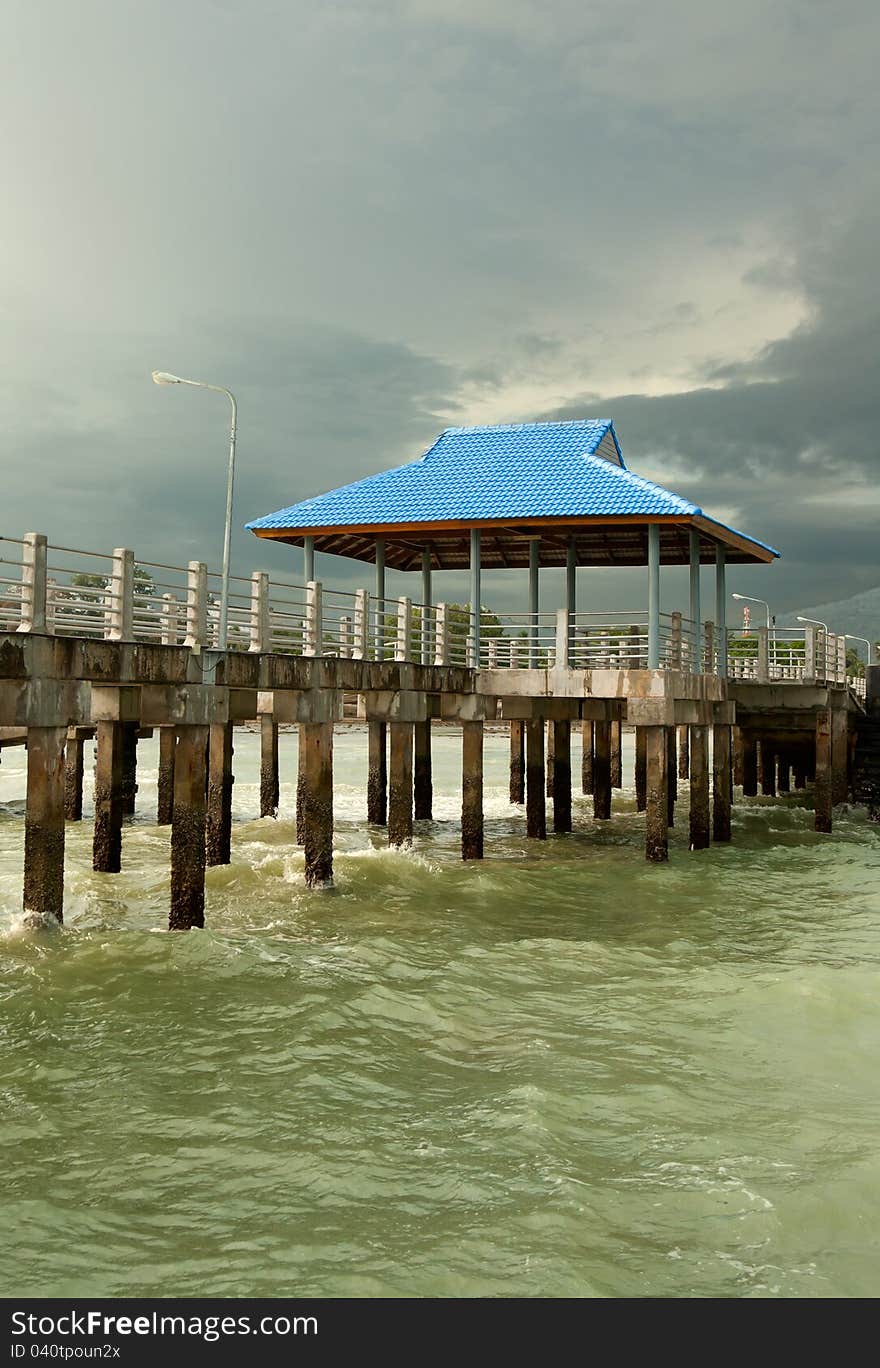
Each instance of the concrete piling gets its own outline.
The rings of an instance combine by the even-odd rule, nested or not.
[[[333,881],[333,722],[300,724],[300,742],[302,753],[303,810],[302,814],[306,885],[311,888],[328,888]]]
[[[73,727],[68,730],[65,751],[65,818],[69,821],[78,821],[82,820],[83,796],[84,760],[83,753],[84,741],[79,728]]]
[[[414,820],[432,820],[433,787],[432,781],[431,722],[428,719],[414,723]]]
[[[390,771],[388,789],[387,821],[389,844],[398,847],[411,844],[413,833],[413,759],[414,723],[393,721],[389,724],[390,734]]]
[[[668,767],[669,745],[665,733],[667,729],[659,726],[644,727],[646,742],[646,830],[645,857],[650,862],[663,862],[668,860],[668,831],[667,827],[668,807]]]
[[[776,756],[772,742],[763,740],[760,744],[760,771],[761,791],[764,796],[776,797]]]
[[[684,724],[677,727],[678,742],[678,761],[677,778],[684,780],[688,780],[690,775],[689,764],[689,726]]]
[[[542,718],[528,719],[525,725],[526,735],[526,831],[529,838],[546,839],[546,813],[544,747],[544,723]]]
[[[784,751],[777,754],[777,764],[778,768],[777,777],[777,789],[780,794],[786,794],[790,792],[791,788],[791,759],[789,751]]]
[[[678,796],[678,785],[677,778],[678,772],[676,728],[672,726],[666,728],[667,756],[667,827],[674,827],[675,804]]]
[[[735,726],[733,730],[733,781],[735,786],[742,787],[744,780],[743,755],[743,732],[739,726]]]
[[[553,830],[557,833],[564,833],[572,831],[571,741],[571,723],[567,720],[559,720],[551,723],[554,751],[553,780]]]
[[[691,726],[689,742],[690,800],[689,824],[690,828],[690,849],[695,850],[707,849],[710,844],[710,796],[708,726]]]
[[[304,825],[306,796],[305,761],[305,740],[302,723],[297,729],[297,773],[296,796],[296,841],[298,845],[304,845]]]
[[[832,828],[833,791],[832,782],[832,714],[830,709],[823,709],[816,714],[815,733],[814,824],[815,830],[819,832],[830,833]]]
[[[482,859],[484,851],[484,826],[483,799],[484,727],[482,721],[462,721],[462,805],[461,844],[463,860]]]
[[[386,826],[388,817],[386,723],[382,721],[370,721],[368,725],[368,761],[367,810],[368,822],[374,825]]]
[[[263,713],[260,718],[261,754],[260,777],[260,816],[277,817],[280,799],[278,725],[271,713]]]
[[[171,726],[164,726],[159,729],[158,787],[158,802],[157,821],[159,825],[171,825],[173,812],[174,772],[176,738],[175,728]]]
[[[232,765],[233,755],[233,723],[227,722],[211,724],[209,734],[209,749],[206,829],[206,847],[207,865],[212,866],[229,864],[231,859],[232,795],[234,781]]]
[[[93,869],[98,872],[118,873],[121,866],[122,821],[123,815],[123,723],[112,721],[99,721],[96,726],[95,809],[93,840]]]
[[[582,761],[581,774],[582,794],[587,795],[592,795],[593,789],[594,723],[585,719],[582,723]]]
[[[636,811],[641,812],[646,810],[647,794],[647,735],[644,727],[638,725],[635,730],[635,766],[634,779],[636,799]]]
[[[552,798],[553,794],[554,742],[554,723],[548,720],[546,724],[546,783],[545,794],[547,798]]]
[[[713,839],[717,842],[727,842],[731,840],[731,725],[716,724],[713,729]]]
[[[835,700],[836,706],[832,704],[831,715],[832,739],[832,803],[835,805],[846,801],[849,793],[849,758],[848,735],[849,730],[847,713],[845,707],[839,705],[839,701]]]
[[[27,919],[37,922],[63,922],[65,820],[65,747],[67,727],[30,727],[27,739],[27,783],[24,858],[23,908]]]
[[[137,775],[138,723],[122,722],[122,769],[121,784],[122,794],[121,799],[123,816],[133,815],[136,809]]]
[[[525,801],[525,725],[523,721],[515,720],[509,723],[510,734],[509,800],[511,804],[522,805]]]
[[[594,725],[593,784],[593,796],[594,820],[608,820],[611,816],[612,795],[611,774],[611,723],[607,721],[597,721]]]
[[[758,750],[756,737],[752,731],[742,731],[742,782],[743,796],[748,797],[758,796]]]
[[[622,724],[620,720],[613,720],[610,724],[610,780],[612,789],[622,789]]]
[[[173,813],[171,828],[171,894],[169,924],[170,930],[187,930],[204,926],[206,849],[206,755],[210,729],[202,724],[178,727],[175,761]]]

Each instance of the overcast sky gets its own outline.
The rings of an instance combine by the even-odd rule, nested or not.
[[[241,404],[236,523],[351,479],[417,457],[445,425],[585,416],[614,417],[628,464],[784,552],[776,566],[732,570],[730,587],[771,597],[779,610],[836,598],[879,584],[878,170],[880,9],[865,0],[445,0],[6,0],[0,66],[0,402],[3,424],[2,534],[40,530],[71,546],[131,545],[147,560],[221,557],[226,413],[222,396],[151,385],[154,367],[230,386]],[[643,572],[581,573],[581,597],[639,606]],[[259,544],[242,530],[235,540],[236,567],[300,569],[301,552]],[[322,557],[324,579],[365,580],[364,568]],[[509,600],[514,588],[486,576],[483,598]]]

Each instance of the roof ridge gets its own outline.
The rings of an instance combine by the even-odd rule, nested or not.
[[[446,427],[441,432],[440,436],[447,434],[459,434],[471,432],[506,431],[512,431],[530,428],[553,428],[612,425],[613,420],[609,418],[584,418],[568,420],[533,420],[515,423],[484,424]]]

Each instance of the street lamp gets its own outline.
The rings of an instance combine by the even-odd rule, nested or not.
[[[798,621],[806,624],[815,625],[821,627],[827,634],[829,630],[826,623],[798,615],[796,619]]]
[[[231,392],[226,388],[176,376],[167,372],[152,371],[153,382],[159,385],[183,384],[207,389],[225,394],[231,402],[231,421],[227,484],[225,525],[218,632],[218,647],[226,650],[229,589],[229,572],[236,436],[237,412],[236,400]]]
[[[850,640],[857,641],[866,645],[867,651],[867,664],[871,666],[874,652],[873,646],[870,640],[851,634],[844,634],[845,640]]]
[[[731,595],[734,600],[741,601],[753,602],[761,604],[765,608],[767,620],[766,624],[769,631],[771,624],[771,617],[769,605],[766,601],[751,596],[747,596],[737,593]]]

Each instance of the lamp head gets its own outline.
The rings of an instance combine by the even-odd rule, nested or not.
[[[183,383],[181,378],[169,373],[160,371],[153,371],[152,376],[153,382],[159,385],[167,385],[179,383]]]
[[[732,598],[736,600],[741,601],[743,597],[740,593],[732,593]]]

